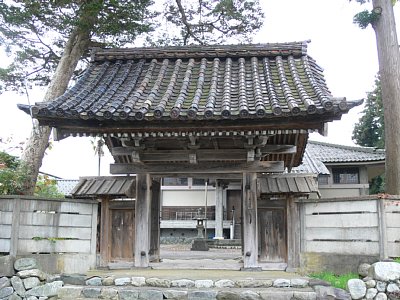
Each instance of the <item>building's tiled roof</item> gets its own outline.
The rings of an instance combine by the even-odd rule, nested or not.
[[[309,141],[306,147],[306,152],[309,156],[313,158],[321,161],[325,163],[342,162],[358,162],[381,161],[385,161],[385,151],[381,149],[377,149],[368,147],[348,146],[327,143],[314,141]]]
[[[339,118],[351,108],[359,103],[332,97],[323,77],[322,69],[306,52],[306,42],[295,43],[222,46],[198,46],[161,48],[99,49],[93,52],[90,66],[77,83],[63,95],[48,103],[38,103],[32,107],[33,116],[41,120],[88,120],[87,125],[91,120],[135,124],[140,121],[220,120],[252,119],[265,120],[274,125],[277,118],[294,122],[302,122],[313,118],[318,114],[324,122]],[[20,106],[23,110],[28,111],[30,107]]]
[[[366,163],[379,161],[383,162],[385,159],[385,150],[366,147],[348,146],[327,143],[309,140],[304,153],[302,164],[292,169],[292,173],[308,173],[325,175],[329,175],[330,173],[324,163],[358,163],[362,162]]]

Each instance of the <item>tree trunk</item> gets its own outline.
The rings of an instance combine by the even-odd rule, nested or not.
[[[374,12],[378,12],[381,8],[381,14],[378,20],[372,24],[375,31],[376,36],[379,66],[379,70],[381,78],[382,98],[384,111],[386,156],[386,192],[389,194],[400,195],[400,138],[399,134],[400,130],[400,55],[393,9],[391,0],[372,0]]]
[[[83,54],[88,50],[90,39],[90,31],[75,30],[71,35],[65,46],[64,52],[57,67],[54,75],[48,88],[43,101],[50,101],[61,95],[66,91],[68,84],[79,61]],[[50,127],[39,127],[38,123],[35,119],[35,128],[32,129],[31,135],[26,144],[22,156],[22,160],[27,169],[27,178],[24,187],[24,194],[33,195],[40,167],[41,167],[44,154],[48,146],[51,129]]]

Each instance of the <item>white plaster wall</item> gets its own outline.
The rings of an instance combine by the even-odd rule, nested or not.
[[[162,190],[162,205],[165,206],[205,206],[205,190]],[[207,206],[215,206],[215,191],[213,190],[207,192]]]

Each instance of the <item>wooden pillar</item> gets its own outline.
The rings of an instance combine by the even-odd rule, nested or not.
[[[134,254],[134,263],[135,267],[146,268],[149,266],[150,235],[151,221],[151,179],[150,174],[136,174],[136,191],[135,214],[135,227],[136,233],[135,237]]]
[[[300,230],[299,209],[294,197],[290,195],[287,198],[287,210],[286,208],[287,214],[287,238],[288,254],[287,267],[286,271],[291,272],[295,272],[300,265],[300,254],[299,256],[300,250]]]
[[[257,222],[258,224],[257,215],[257,173],[243,173],[243,193],[243,208],[242,212],[243,232],[243,239],[242,241],[244,258],[243,259],[244,264],[243,267],[244,270],[249,269],[258,269],[258,229]]]
[[[100,267],[104,267],[108,266],[109,261],[110,257],[110,234],[111,228],[109,212],[110,212],[109,207],[109,197],[105,197],[101,199],[101,218],[100,223],[101,221],[100,230]]]
[[[151,224],[150,247],[150,261],[155,262],[160,262],[160,196],[161,198],[160,187],[161,189],[160,179],[152,179],[152,190],[151,211]]]
[[[217,179],[216,184],[216,188],[215,195],[216,199],[215,216],[215,238],[218,239],[223,239],[223,185]]]

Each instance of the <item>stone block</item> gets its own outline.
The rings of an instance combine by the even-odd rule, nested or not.
[[[76,285],[86,285],[86,275],[80,274],[61,274],[60,276],[60,280],[61,280],[65,283],[63,284]]]
[[[365,282],[367,289],[370,288],[375,288],[376,284],[376,281],[372,279],[370,280],[366,280],[368,281],[362,280]]]
[[[388,299],[386,294],[382,292],[380,292],[375,296],[375,300],[386,300]]]
[[[100,298],[101,297],[102,299],[113,300],[118,300],[118,293],[117,289],[109,287],[106,287],[101,290]]]
[[[166,299],[183,300],[187,300],[188,298],[188,293],[187,291],[175,290],[167,290],[163,292],[164,298]]]
[[[114,282],[116,286],[123,286],[130,285],[131,283],[131,278],[129,277],[122,277],[120,278],[115,278]]]
[[[389,283],[387,286],[386,291],[389,293],[395,293],[399,292],[400,295],[400,290],[399,286],[395,283]]]
[[[257,293],[253,291],[248,290],[240,293],[240,300],[260,300],[262,299],[260,295]]]
[[[317,298],[316,293],[314,292],[293,291],[293,296],[292,300],[316,300]]]
[[[1,277],[0,278],[0,289],[2,289],[2,288],[11,286],[11,283],[9,278],[5,276]]]
[[[262,300],[291,300],[293,297],[293,291],[287,290],[280,290],[270,289],[266,291],[260,291],[259,294]]]
[[[81,296],[82,290],[83,288],[79,286],[62,286],[58,291],[58,297],[61,299],[69,300],[73,300],[77,299]]]
[[[189,291],[188,294],[188,300],[212,300],[216,299],[217,292],[215,291]]]
[[[235,282],[231,280],[227,279],[223,279],[219,280],[214,283],[215,287],[220,288],[231,288],[235,287]]]
[[[14,265],[14,269],[18,271],[28,270],[33,269],[38,269],[38,267],[37,260],[33,258],[27,257],[25,258],[20,258],[15,260]]]
[[[35,287],[31,289],[26,292],[26,296],[46,297],[56,296],[58,294],[58,290],[63,286],[63,282],[61,281],[53,281],[55,282],[48,283]]]
[[[87,298],[99,298],[99,297],[101,294],[101,288],[99,287],[84,287],[81,292],[84,297]]]
[[[239,294],[231,291],[218,291],[217,296],[216,294],[216,299],[219,300],[239,300],[241,299]]]
[[[287,279],[275,279],[273,283],[273,287],[280,288],[286,287],[290,287],[291,281]]]
[[[91,278],[90,278],[85,281],[85,285],[90,286],[100,286],[102,285],[102,281],[101,277],[96,276]]]
[[[195,286],[195,282],[193,280],[185,279],[181,279],[177,280],[172,280],[171,283],[171,287],[187,288],[191,288]]]
[[[377,281],[376,283],[376,287],[379,293],[380,292],[384,292],[386,291],[387,283],[382,281]]]
[[[367,263],[363,263],[359,265],[358,269],[358,273],[361,277],[365,277],[368,276],[368,272],[370,267],[371,267],[371,265]]]
[[[8,299],[9,300],[22,300],[22,296],[21,298],[15,291]]]
[[[114,285],[114,278],[112,277],[106,277],[102,279],[102,285],[105,286],[110,286]]]
[[[161,291],[157,290],[153,290],[149,289],[150,290],[143,290],[139,291],[138,300],[162,300],[163,298],[163,294]]]
[[[369,270],[369,276],[376,280],[383,281],[395,281],[399,279],[400,279],[400,263],[392,262],[378,262],[373,264]]]
[[[254,288],[261,287],[265,288],[267,287],[271,287],[273,283],[273,281],[268,279],[255,279],[247,278],[249,279],[238,280],[235,282],[236,286],[243,288]]]
[[[26,290],[33,288],[40,285],[40,280],[36,277],[29,277],[22,280],[24,286]]]
[[[42,281],[43,281],[47,279],[47,274],[42,271],[38,269],[30,269],[28,270],[19,271],[16,275],[23,279],[30,277],[37,277]]]
[[[25,288],[22,279],[17,276],[13,276],[11,279],[11,284],[14,289],[15,292],[20,296],[25,296],[26,289]]]
[[[146,285],[146,281],[145,277],[133,277],[132,276],[131,281],[132,286],[141,287],[139,286],[144,286]]]
[[[368,300],[373,300],[377,294],[378,292],[376,288],[368,288],[366,294],[365,298]]]
[[[291,279],[290,282],[290,286],[296,288],[303,288],[307,286],[308,286],[309,280],[301,278],[294,278],[296,279]]]
[[[212,288],[214,286],[214,282],[211,280],[195,280],[195,287],[198,288]]]
[[[139,292],[138,290],[126,289],[121,289],[123,290],[119,290],[119,299],[122,300],[137,300],[139,296]]]
[[[14,291],[13,287],[9,286],[7,287],[3,287],[5,288],[0,289],[0,299],[7,299],[7,297],[11,296],[14,292]]]
[[[146,284],[153,287],[160,287],[167,288],[171,287],[171,281],[167,279],[153,278],[150,278],[146,279]]]
[[[349,292],[352,298],[353,299],[357,300],[358,299],[362,299],[366,294],[366,290],[367,290],[365,282],[359,279],[350,279],[347,283],[347,289]]]

